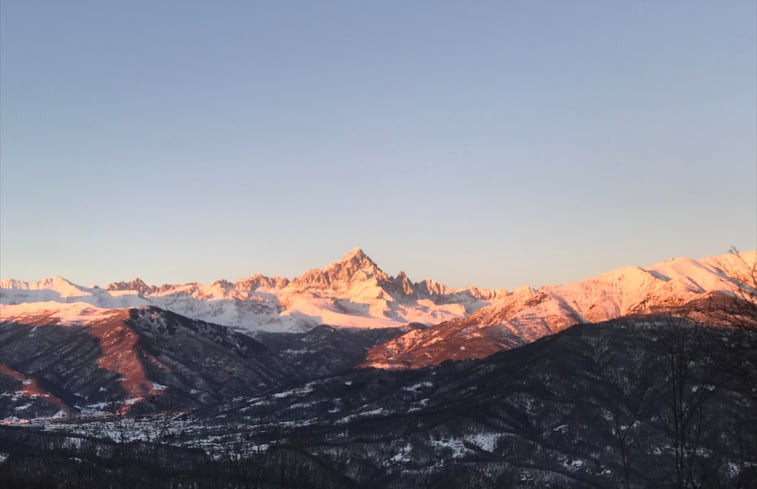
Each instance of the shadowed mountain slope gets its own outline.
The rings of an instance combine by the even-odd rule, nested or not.
[[[158,409],[189,409],[283,386],[300,379],[300,375],[258,341],[221,326],[189,319],[173,313],[152,307],[102,310],[80,303],[69,304],[47,303],[43,308],[24,305],[5,307],[0,325],[0,380],[5,388],[0,404],[3,416],[30,417],[43,414],[110,411],[152,411]]]

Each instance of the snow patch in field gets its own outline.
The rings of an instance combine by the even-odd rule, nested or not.
[[[313,392],[313,386],[310,384],[306,384],[305,386],[284,391],[275,393],[271,396],[279,399],[289,397],[295,395],[304,395]]]
[[[585,466],[585,462],[583,460],[577,459],[573,459],[571,460],[567,460],[563,462],[563,466],[567,468],[578,469],[579,469]]]
[[[378,408],[369,410],[356,413],[342,418],[336,421],[337,424],[344,424],[350,422],[355,419],[370,416],[376,416],[385,415],[389,412],[384,408]]]
[[[407,386],[403,387],[403,390],[411,392],[416,392],[425,388],[428,388],[433,387],[433,383],[432,383],[428,381],[424,381],[410,386]]]
[[[478,433],[474,434],[465,436],[465,441],[469,443],[477,446],[483,450],[490,452],[492,452],[496,446],[496,443],[499,437],[499,435],[495,433]]]
[[[452,458],[460,458],[464,456],[467,450],[464,446],[463,440],[452,438],[454,439],[431,440],[430,444],[439,449],[446,448],[450,449],[452,454],[451,455]]]
[[[398,453],[389,459],[392,463],[402,463],[411,462],[412,460],[409,455],[412,449],[412,446],[409,442],[406,446],[402,447]]]

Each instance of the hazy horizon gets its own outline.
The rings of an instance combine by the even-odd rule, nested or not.
[[[85,286],[138,277],[155,284],[242,278],[257,273],[294,277],[311,268],[323,268],[358,245],[391,276],[403,269],[413,280],[433,279],[453,287],[511,288],[572,282],[629,265],[645,266],[678,256],[699,258],[727,253],[731,245],[748,252],[757,246],[757,6],[752,2],[667,2],[663,4],[483,2],[473,6],[455,2],[419,2],[408,5],[331,2],[312,4],[229,2],[214,6],[203,2],[133,2],[123,6],[83,2],[31,2],[8,0],[0,5],[0,277],[33,281],[58,274]]]

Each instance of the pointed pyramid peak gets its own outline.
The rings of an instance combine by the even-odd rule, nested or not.
[[[292,288],[301,288],[306,287],[339,289],[348,286],[354,282],[360,282],[368,280],[377,280],[381,281],[388,280],[388,277],[368,255],[361,248],[357,247],[338,260],[332,263],[325,269],[311,269],[292,281]]]
[[[344,255],[343,260],[346,260],[352,258],[361,258],[359,259],[369,258],[367,254],[359,247],[355,247],[350,251]]]
[[[359,268],[363,268],[367,267],[378,270],[377,264],[359,247],[356,247],[346,254],[339,260],[331,264],[331,267],[341,267],[349,265],[350,266]]]

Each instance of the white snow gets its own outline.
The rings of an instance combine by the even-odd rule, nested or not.
[[[562,465],[567,468],[578,469],[579,469],[585,466],[585,462],[583,460],[577,459],[568,459],[570,460],[565,460]]]
[[[493,352],[513,342],[530,342],[582,322],[600,322],[631,314],[649,312],[659,308],[680,306],[717,291],[732,292],[738,289],[737,281],[748,276],[757,259],[757,250],[736,256],[731,254],[698,260],[678,258],[647,267],[631,266],[607,272],[598,276],[570,284],[545,286],[538,289],[524,287],[497,296],[496,300],[460,321],[442,324],[423,330],[413,330],[382,345],[380,349],[369,352],[367,366],[385,369],[406,368],[408,361],[414,361],[416,366],[428,365],[416,356],[407,356],[412,352],[424,351],[430,360],[437,358],[438,344],[443,350],[454,344],[463,359],[467,356],[469,341],[474,340],[480,353],[482,344]]]
[[[492,452],[496,446],[496,443],[500,435],[496,433],[474,433],[476,434],[466,435],[465,437],[465,441],[475,445],[486,451]]]
[[[411,322],[431,324],[461,317],[490,303],[480,297],[495,299],[503,295],[503,291],[470,288],[454,290],[428,280],[414,285],[425,291],[405,296],[396,294],[388,284],[392,280],[358,249],[322,270],[311,270],[291,281],[277,277],[272,278],[256,275],[235,282],[217,281],[210,284],[191,283],[150,287],[139,281],[115,284],[114,290],[77,285],[59,276],[31,283],[10,279],[0,279],[0,303],[5,305],[0,312],[0,319],[6,320],[32,314],[38,315],[55,310],[59,321],[67,323],[78,323],[94,319],[97,311],[110,309],[155,306],[192,318],[229,326],[247,333],[258,331],[289,332],[307,331],[320,323],[339,327],[372,328],[399,328]],[[55,307],[53,303],[80,304],[69,309]],[[438,301],[427,294],[439,294],[447,299]],[[18,310],[5,308],[21,306]]]
[[[343,417],[336,421],[336,424],[342,424],[350,422],[355,419],[371,416],[378,416],[385,415],[389,412],[383,408],[377,408],[370,410],[363,411],[347,416]]]
[[[77,285],[59,276],[31,283],[10,279],[0,279],[0,320],[48,316],[63,324],[81,324],[105,318],[111,309],[156,306],[192,318],[229,326],[247,333],[259,331],[304,331],[323,323],[338,327],[377,328],[401,327],[410,322],[437,324],[474,314],[480,327],[497,326],[528,342],[581,321],[596,322],[614,318],[627,313],[643,311],[648,304],[682,304],[710,291],[733,291],[736,286],[729,274],[745,276],[757,258],[757,251],[702,259],[676,258],[646,267],[629,266],[572,284],[548,286],[537,289],[522,287],[513,292],[468,288],[454,290],[430,280],[413,284],[402,274],[403,284],[399,289],[398,277],[389,277],[358,249],[322,270],[311,270],[292,280],[256,275],[235,282],[217,281],[210,284],[189,283],[147,288],[124,284],[117,286],[128,290],[111,290]],[[427,347],[447,339],[427,331],[407,333],[415,339],[404,346]],[[457,333],[470,338],[481,338],[481,327]],[[397,367],[391,362],[378,360],[374,367],[385,368]],[[407,340],[398,338],[398,345]]]
[[[432,440],[429,443],[437,448],[447,448],[451,450],[451,458],[459,458],[463,456],[468,450],[464,447],[463,440],[454,438],[450,438],[450,439]]]
[[[412,449],[412,444],[408,443],[408,444],[401,448],[397,454],[390,458],[390,461],[394,463],[400,463],[411,462],[410,453]]]
[[[273,394],[272,397],[280,399],[280,398],[284,398],[295,395],[302,395],[311,393],[314,389],[311,384],[307,384],[302,387],[292,389],[279,392]]]
[[[411,392],[415,392],[423,389],[433,387],[433,383],[432,383],[428,381],[424,381],[410,386],[407,386],[403,387],[403,390]]]
[[[0,304],[0,320],[4,321],[41,318],[52,319],[62,325],[85,324],[92,321],[105,319],[114,315],[118,311],[96,307],[84,302],[63,303],[51,301],[32,303],[23,303],[14,305]]]

